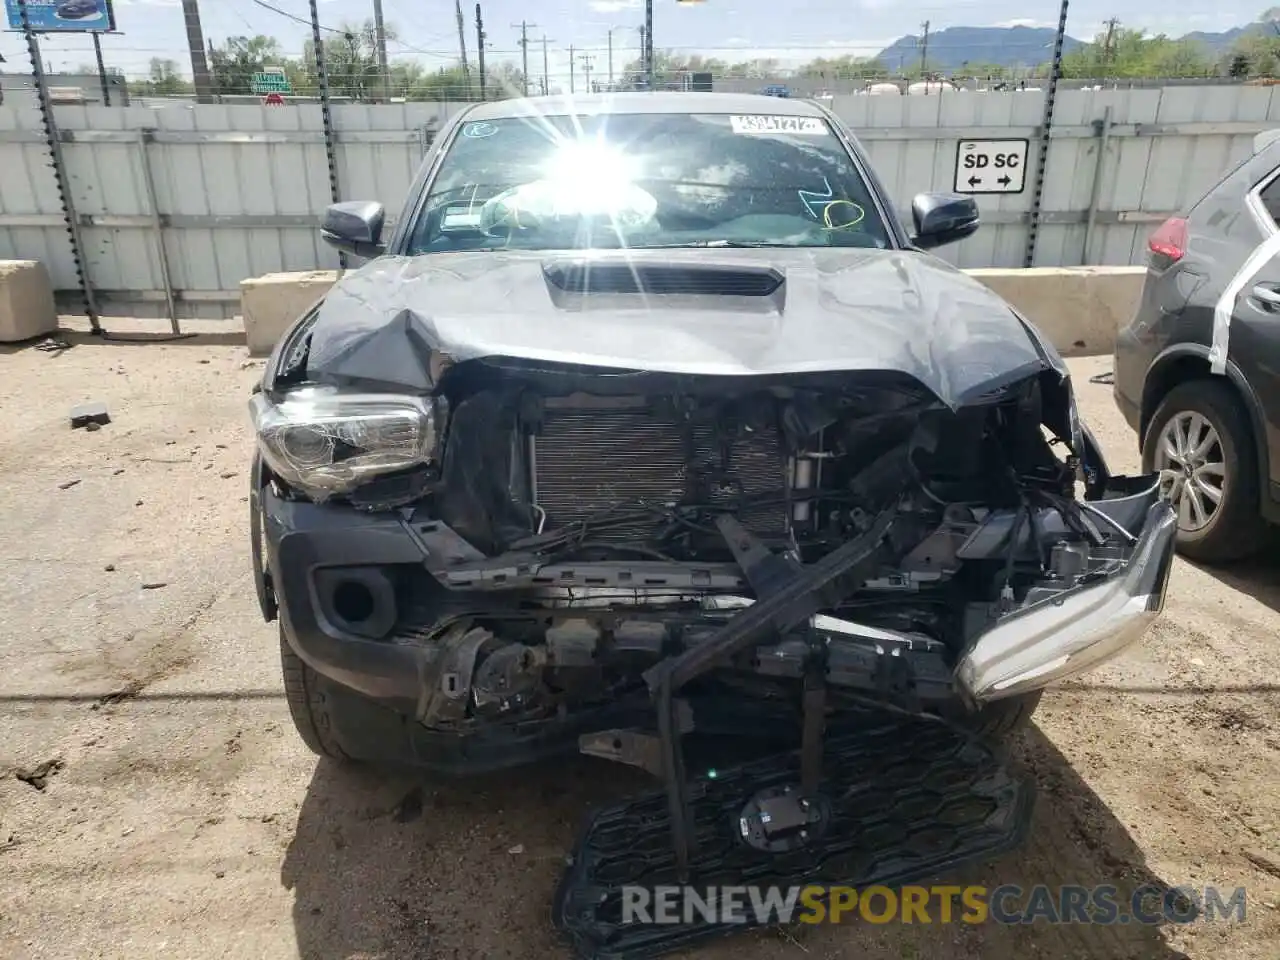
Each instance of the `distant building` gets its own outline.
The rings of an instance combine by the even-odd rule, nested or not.
[[[95,73],[46,73],[46,85],[51,90],[58,89],[67,93],[60,94],[62,98],[85,104],[101,104],[103,97],[101,78]],[[34,77],[28,72],[0,72],[0,102],[12,105],[23,97],[32,97],[34,88]],[[107,80],[111,106],[129,106],[129,96],[126,77],[116,74],[108,74]],[[78,95],[70,92],[79,91]]]

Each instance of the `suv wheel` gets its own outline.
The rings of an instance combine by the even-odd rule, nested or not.
[[[1144,470],[1151,472],[1166,470],[1174,473],[1172,497],[1178,513],[1177,545],[1179,552],[1191,559],[1209,562],[1225,562],[1249,556],[1261,547],[1268,529],[1259,514],[1259,493],[1256,449],[1247,416],[1231,388],[1217,381],[1197,380],[1178,385],[1166,395],[1155,410],[1145,434],[1142,457]]]

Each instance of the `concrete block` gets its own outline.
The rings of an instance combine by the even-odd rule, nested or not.
[[[1137,310],[1146,273],[1145,267],[1077,267],[1073,268],[983,268],[963,271],[1001,296],[1039,328],[1064,357],[1111,354],[1117,331],[1127,325]],[[252,355],[267,355],[290,325],[336,283],[337,271],[315,271],[304,273],[276,273],[246,280],[241,283],[241,301],[246,338]]]
[[[302,273],[277,273],[244,280],[241,284],[241,308],[247,345],[252,356],[261,356],[269,354],[277,342],[294,322],[323,296],[336,281],[337,271],[313,271]]]
[[[51,279],[43,263],[29,260],[0,261],[0,342],[18,342],[56,332],[58,322]]]
[[[964,271],[1002,297],[1033,323],[1062,354],[1069,357],[1108,354],[1112,352],[1117,331],[1127,325],[1136,313],[1146,275],[1146,267],[1099,267],[1007,269],[985,268]]]

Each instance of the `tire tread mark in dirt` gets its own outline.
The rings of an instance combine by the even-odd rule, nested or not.
[[[144,656],[144,660],[155,658],[163,661],[139,676],[127,677],[122,686],[101,696],[94,702],[92,709],[124,702],[134,698],[148,687],[192,665],[197,658],[188,652],[177,652],[167,657],[160,656],[183,641],[202,622],[204,615],[236,585],[244,578],[237,576],[212,591],[196,604],[194,610],[175,628],[167,632],[154,642]]]

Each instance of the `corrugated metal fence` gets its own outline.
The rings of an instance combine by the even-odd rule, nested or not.
[[[180,317],[235,314],[240,279],[269,272],[336,266],[336,256],[317,239],[318,216],[330,199],[321,111],[315,106],[176,105],[162,108],[58,107],[56,112],[89,274],[104,314],[164,315],[166,271]],[[1062,91],[1057,102],[1035,260],[1040,266],[1139,263],[1146,236],[1156,223],[1193,202],[1232,164],[1248,155],[1254,134],[1280,124],[1280,95],[1273,88],[1179,87],[1152,90]],[[959,139],[1029,138],[1033,161],[1043,107],[1043,92],[999,93],[964,92],[935,96],[843,96],[831,101],[834,110],[858,132],[900,210],[906,213],[914,193],[952,188]],[[60,290],[76,289],[63,216],[38,114],[30,107],[0,109],[0,257],[46,260]],[[380,200],[395,215],[425,148],[457,105],[335,106],[334,111],[339,185],[344,198]],[[1023,194],[979,197],[985,224],[976,236],[942,252],[961,267],[1023,265],[1032,199],[1030,170]]]

